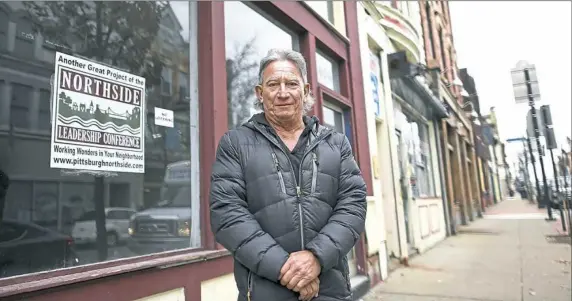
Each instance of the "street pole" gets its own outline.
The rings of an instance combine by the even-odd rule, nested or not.
[[[568,192],[568,180],[567,180],[570,175],[570,171],[568,169],[568,156],[564,149],[561,149],[562,154],[564,161],[564,173],[563,171],[564,177],[564,199],[563,204],[565,209],[567,213],[568,221],[568,229],[569,229],[568,233],[571,238],[572,238],[572,217],[570,205],[572,202],[572,192],[569,199]]]
[[[560,196],[560,192],[558,180],[558,173],[556,165],[554,158],[553,149],[550,149],[551,158],[553,170],[553,174],[557,195]],[[563,203],[559,206],[562,228],[563,231],[566,232],[566,224],[563,209],[563,205],[564,201],[563,199]]]
[[[526,137],[530,157],[530,161],[532,165],[536,186],[536,199],[538,208],[543,208],[543,203],[540,198],[542,194],[541,195],[540,185],[536,169],[535,160],[535,159],[530,138]]]
[[[530,108],[531,112],[534,131],[534,133],[537,145],[537,150],[539,154],[539,161],[543,178],[544,188],[544,194],[542,198],[544,203],[547,207],[548,219],[546,219],[550,221],[554,220],[552,212],[552,208],[549,202],[548,185],[544,166],[543,157],[541,151],[542,147],[540,141],[540,132],[538,127],[538,123],[537,112],[534,103],[534,99],[531,85],[530,80],[529,72],[527,68],[525,68],[524,71]]]

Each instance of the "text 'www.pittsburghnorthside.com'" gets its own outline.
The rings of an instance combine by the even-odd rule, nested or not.
[[[57,145],[54,145],[52,161],[56,166],[81,167],[91,168],[95,167],[103,171],[124,171],[126,172],[140,170],[144,168],[143,159],[144,161],[143,155],[129,153],[116,150],[93,150],[81,147],[73,147]],[[61,156],[55,155],[56,154],[61,154]]]

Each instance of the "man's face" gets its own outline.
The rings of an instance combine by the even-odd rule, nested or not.
[[[302,77],[295,64],[289,61],[276,61],[269,64],[264,71],[262,84],[255,88],[256,94],[258,99],[263,102],[265,115],[280,120],[286,120],[294,118],[303,114],[303,104],[305,97],[309,91],[309,84],[304,84]]]

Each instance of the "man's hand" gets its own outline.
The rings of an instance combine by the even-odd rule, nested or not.
[[[300,292],[300,290],[317,278],[321,271],[321,269],[318,259],[309,251],[304,250],[297,252],[291,253],[288,259],[280,271],[280,283],[287,288],[296,292]]]
[[[313,297],[318,297],[319,287],[320,282],[318,277],[311,282],[300,290],[300,293],[299,300],[306,301],[310,301]]]

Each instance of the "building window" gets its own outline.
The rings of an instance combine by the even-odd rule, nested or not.
[[[398,152],[400,157],[399,158],[403,176],[407,177],[410,185],[413,197],[435,197],[434,176],[430,146],[430,138],[428,125],[409,114],[397,109],[394,111],[397,125],[402,143],[402,151]]]
[[[444,38],[443,29],[441,28],[440,27],[438,31],[439,39],[439,44],[441,52],[440,55],[441,68],[443,69],[442,73],[443,75],[446,70],[448,72],[445,74],[449,74],[449,70],[447,69],[446,56],[446,51],[444,43]]]
[[[12,179],[5,198],[0,205],[0,246],[3,262],[13,262],[0,268],[0,278],[186,248],[200,246],[200,227],[198,215],[198,182],[190,167],[197,164],[198,156],[191,156],[191,146],[195,149],[199,138],[190,134],[190,115],[198,109],[198,101],[188,82],[189,68],[197,63],[189,45],[197,42],[191,36],[190,26],[197,26],[191,15],[192,2],[160,2],[152,1],[130,2],[31,2],[6,2],[12,9],[10,14],[26,16],[18,19],[18,28],[31,28],[33,19],[44,44],[70,58],[67,63],[59,60],[60,68],[55,71],[54,55],[18,58],[18,68],[0,73],[0,82],[10,83],[10,119],[16,130],[0,128],[0,169]],[[63,67],[82,76],[68,83],[89,85],[85,78],[119,84],[124,102],[112,102],[90,90],[66,87]],[[50,137],[24,135],[18,128],[29,128],[30,124],[37,124],[39,130],[49,130]],[[67,125],[69,148],[62,142],[59,153],[51,140],[62,139],[63,124]],[[24,54],[34,53],[34,43],[16,43],[16,52]],[[137,107],[126,99],[128,93],[139,93],[142,105]],[[52,245],[47,241],[61,243],[61,247],[48,250]],[[172,34],[165,39],[160,33],[161,28]],[[50,76],[55,73],[54,85],[49,91]],[[73,140],[88,132],[90,139]],[[39,258],[32,250],[47,250]],[[96,19],[95,14],[82,12],[101,11],[101,18]],[[129,84],[143,78],[146,84]],[[166,113],[162,119],[155,115],[157,111]],[[97,133],[108,137],[96,141]],[[133,146],[138,152],[126,150],[126,146]],[[123,142],[119,144],[108,144],[110,140]],[[50,122],[53,109],[56,117]],[[96,66],[101,72],[93,71]]]
[[[271,48],[284,48],[298,50],[299,46],[298,37],[267,16],[253,5],[237,2],[229,1],[224,3],[225,17],[225,35],[228,106],[228,128],[234,128],[246,122],[257,111],[254,106],[256,99],[254,91],[254,87],[258,84],[259,78],[258,70],[260,61]]]
[[[10,108],[10,120],[12,125],[17,128],[28,129],[30,126],[29,120],[30,108],[32,92],[32,87],[27,85],[23,83],[12,83],[12,94]]]
[[[342,110],[338,107],[330,103],[325,102],[323,106],[323,124],[328,127],[340,133],[345,134],[345,128],[344,115]]]
[[[8,13],[6,10],[5,12],[3,8],[0,8],[0,50],[6,50],[7,48],[8,33],[8,29],[9,19]]]
[[[16,30],[14,50],[13,54],[18,57],[25,59],[34,59],[34,46],[35,36],[32,25],[28,19],[21,17],[17,20],[16,26]]]
[[[305,1],[305,3],[309,6],[315,11],[323,18],[333,24],[334,24],[334,1]]]
[[[337,31],[343,35],[346,35],[345,13],[344,2],[342,1],[303,1],[308,6],[314,11],[323,19],[332,24]]]
[[[434,196],[433,178],[429,138],[428,133],[428,128],[426,124],[416,121],[408,117],[407,120],[407,128],[404,132],[408,137],[408,155],[409,165],[411,168],[411,180],[413,195],[415,197],[430,197]]]
[[[433,32],[432,12],[431,8],[430,3],[429,1],[426,1],[425,6],[425,13],[427,21],[427,24],[429,36],[430,45],[432,53],[432,58],[435,59],[437,58],[437,54],[436,50],[434,37]]]
[[[170,67],[168,66],[164,66],[161,75],[161,93],[168,96],[171,95],[172,85],[172,71]]]
[[[51,97],[50,91],[45,89],[40,89],[39,109],[38,124],[38,130],[50,130],[51,126],[50,120],[51,118],[51,111],[50,107],[51,103],[50,99]]]
[[[338,62],[324,54],[318,50],[316,53],[316,58],[318,81],[319,83],[332,90],[338,92],[340,92],[339,66]]]

